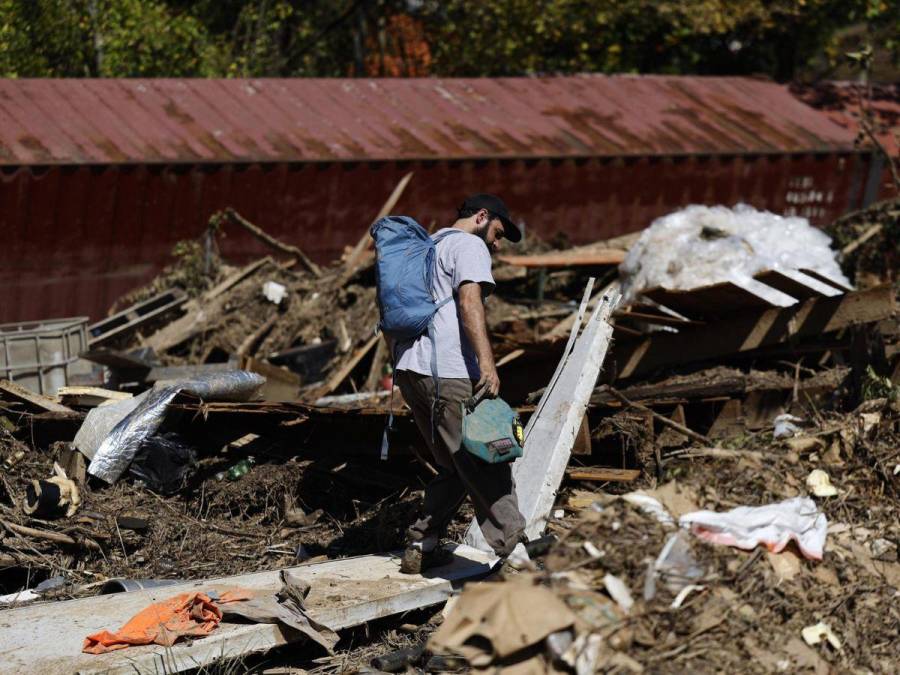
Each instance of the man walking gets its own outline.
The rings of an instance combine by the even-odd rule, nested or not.
[[[409,542],[401,564],[401,571],[412,574],[421,572],[429,563],[441,537],[467,495],[472,499],[478,523],[488,543],[500,557],[508,555],[523,536],[525,521],[518,509],[510,463],[489,464],[462,449],[462,403],[483,388],[486,397],[496,397],[501,389],[487,330],[483,300],[494,288],[490,255],[499,251],[502,238],[515,242],[521,240],[521,232],[511,220],[505,205],[497,196],[477,193],[465,200],[453,225],[437,233],[435,269],[431,290],[434,298],[454,298],[439,308],[434,317],[434,345],[427,334],[396,346],[395,380],[439,469],[439,474],[426,487],[421,517],[409,528]],[[438,384],[436,401],[435,383],[432,373],[432,352],[436,348]],[[438,236],[451,228],[459,231],[443,237]]]

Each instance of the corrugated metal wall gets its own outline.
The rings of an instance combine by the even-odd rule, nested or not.
[[[0,322],[85,314],[98,319],[118,296],[152,277],[166,263],[175,242],[200,235],[213,211],[230,205],[278,238],[300,246],[318,261],[327,261],[358,239],[401,176],[412,169],[414,176],[396,210],[428,222],[448,223],[465,194],[486,190],[500,194],[527,230],[545,237],[563,233],[577,244],[639,230],[659,216],[691,203],[731,205],[740,201],[781,213],[797,213],[820,225],[858,205],[868,175],[869,157],[849,151],[814,154],[799,154],[406,162],[362,162],[193,165],[112,165],[5,168],[0,173],[0,212],[3,216],[0,252]],[[264,253],[262,245],[239,232],[229,232],[221,247],[227,258],[241,262]]]

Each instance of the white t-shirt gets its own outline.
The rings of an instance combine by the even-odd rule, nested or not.
[[[437,302],[452,295],[453,300],[443,305],[434,316],[435,339],[437,346],[437,375],[443,378],[465,378],[477,380],[481,377],[477,359],[459,316],[457,291],[463,282],[481,283],[485,296],[493,290],[494,282],[491,272],[491,257],[486,244],[480,237],[464,232],[456,232],[445,237],[437,243],[435,272],[432,284],[433,296]],[[427,334],[411,342],[398,344],[397,370],[406,370],[426,375],[432,375],[431,362],[432,344]],[[451,229],[443,228],[435,236]]]

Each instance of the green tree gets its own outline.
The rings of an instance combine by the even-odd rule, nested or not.
[[[900,1],[891,0],[0,0],[0,73],[9,76],[343,76],[428,74],[444,76],[485,76],[588,72],[615,72],[693,74],[763,74],[785,81],[807,72],[827,77],[847,52],[869,43],[897,62],[900,34]]]
[[[185,12],[173,12],[167,4],[150,0],[0,0],[0,73],[7,77],[58,77],[99,76],[106,77],[211,75],[216,61],[216,49],[201,21]]]
[[[813,57],[830,49],[830,59],[840,58],[832,43],[836,34],[850,24],[865,24],[871,34],[891,31],[896,41],[900,3],[875,0],[593,0],[497,0],[475,3],[464,0],[445,0],[427,4],[429,43],[433,50],[435,71],[443,75],[510,75],[535,73],[598,72],[733,74],[763,73],[785,81]],[[896,42],[890,44],[896,55]]]

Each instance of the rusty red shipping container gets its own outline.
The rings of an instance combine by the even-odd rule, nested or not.
[[[277,237],[301,247],[322,262],[357,240],[402,174],[416,173],[396,210],[428,222],[448,222],[465,193],[488,190],[500,194],[529,232],[550,236],[562,233],[575,244],[637,230],[664,214],[689,203],[732,204],[741,201],[782,213],[796,213],[822,224],[865,201],[872,181],[869,155],[853,150],[853,134],[797,100],[781,85],[745,78],[582,76],[559,78],[352,80],[0,80],[0,322],[82,313],[98,319],[116,297],[152,276],[165,264],[176,241],[200,235],[211,212],[230,205]],[[222,243],[225,256],[241,262],[264,252],[259,243],[233,231]]]

